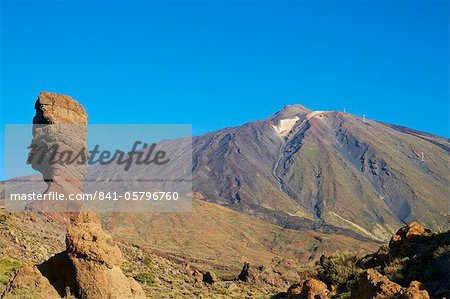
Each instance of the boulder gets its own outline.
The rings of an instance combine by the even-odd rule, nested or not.
[[[422,283],[417,281],[412,281],[408,287],[407,288],[403,288],[401,292],[400,293],[399,299],[430,299],[430,297],[428,293],[425,289]]]
[[[247,262],[245,262],[242,269],[240,274],[239,274],[237,279],[241,281],[248,282],[251,280],[250,269],[250,264]]]
[[[195,283],[199,283],[203,281],[203,274],[197,269],[188,263],[185,263],[180,266],[180,272],[192,277],[193,277]]]
[[[368,269],[364,274],[355,289],[352,293],[352,298],[371,298],[376,299],[391,298],[395,298],[400,292],[402,288],[400,285],[391,281],[385,276],[384,276],[377,271],[373,269]]]
[[[429,235],[429,232],[422,226],[417,222],[414,221],[405,226],[401,227],[396,233],[397,234],[393,235],[389,243],[389,248],[394,248],[399,246],[399,245],[412,239],[414,236]]]
[[[287,291],[287,294],[289,298],[300,298],[301,293],[303,288],[303,282],[299,282],[301,283],[297,283],[290,286]]]
[[[19,269],[12,280],[9,284],[6,291],[1,298],[46,298],[51,299],[62,298],[55,289],[50,283],[48,279],[42,275],[42,273],[34,266],[24,266]]]
[[[288,298],[307,299],[325,299],[329,298],[329,291],[325,283],[319,280],[311,278],[298,283],[293,285],[288,289],[287,294]]]
[[[193,270],[192,275],[194,277],[194,281],[195,283],[199,283],[203,281],[203,275],[200,271],[196,270]]]
[[[236,280],[257,284],[268,284],[272,286],[279,287],[285,287],[286,283],[285,279],[281,276],[279,272],[274,270],[272,267],[266,267],[262,265],[255,267],[251,266],[248,262],[246,262]]]
[[[202,280],[203,282],[208,284],[212,284],[216,282],[217,282],[217,278],[215,274],[212,272],[209,271],[205,273],[204,272]]]
[[[368,269],[360,281],[352,294],[352,297],[357,298],[372,298],[377,299],[388,298],[411,299],[429,299],[430,297],[427,291],[424,289],[423,284],[417,281],[412,281],[408,287],[404,288],[397,284],[391,281],[385,276],[373,269]]]
[[[230,283],[227,287],[228,290],[232,292],[237,290],[240,288],[234,283]]]

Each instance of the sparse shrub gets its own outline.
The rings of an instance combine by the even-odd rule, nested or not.
[[[0,293],[3,293],[2,292],[6,286],[10,278],[11,273],[18,269],[21,265],[20,261],[13,260],[6,257],[4,257],[0,259]]]
[[[229,295],[231,292],[227,289],[223,288],[219,288],[216,290],[216,294],[221,295]]]
[[[5,214],[0,214],[0,224],[6,223],[7,219],[7,215]]]
[[[408,257],[404,258],[398,258],[394,259],[391,263],[385,266],[383,270],[384,273],[390,280],[395,281],[402,281],[404,278],[404,270],[409,259]]]
[[[149,267],[152,266],[153,263],[151,259],[150,258],[145,256],[142,260],[142,262],[145,266]]]
[[[144,273],[140,273],[135,276],[134,279],[139,282],[147,284],[152,284],[156,282],[155,276],[153,274],[146,272],[142,272]]]
[[[333,299],[351,299],[351,292],[346,292],[344,293],[337,294],[334,298],[333,296]]]
[[[333,285],[337,287],[339,291],[344,292],[348,292],[352,290],[355,286],[359,279],[363,271],[362,269],[357,266],[358,259],[355,255],[348,253],[338,253],[329,257],[322,256],[319,261],[317,265],[317,278],[321,280],[329,286]]]

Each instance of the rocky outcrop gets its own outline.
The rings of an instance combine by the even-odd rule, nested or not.
[[[325,283],[319,280],[311,279],[292,285],[286,293],[280,293],[278,298],[319,298],[338,297],[351,292],[350,298],[361,298],[382,299],[386,298],[399,299],[411,299],[448,298],[449,292],[448,266],[450,258],[450,248],[449,244],[450,232],[435,234],[426,229],[416,222],[412,222],[398,230],[391,240],[389,247],[383,245],[376,253],[367,255],[361,258],[354,257],[350,259],[345,258],[341,253],[328,263],[323,263],[322,258],[318,266],[318,273],[316,277],[322,279]]]
[[[450,293],[449,274],[448,267],[450,260],[450,231],[439,233],[434,233],[415,222],[413,222],[400,228],[397,232],[391,239],[388,246],[382,246],[376,253],[367,255],[358,262],[364,270],[372,268],[383,274],[389,275],[390,279],[399,284],[406,286],[415,281],[420,281],[429,293],[431,297],[436,298],[449,297]],[[397,273],[392,273],[394,268]]]
[[[192,266],[192,265],[188,263],[185,263],[181,265],[179,271],[189,276],[194,278],[194,282],[197,283],[199,283],[203,281],[203,275],[197,268],[193,267]]]
[[[213,272],[207,271],[209,272],[204,273],[202,279],[203,282],[209,284],[215,284],[213,283],[217,282],[217,278],[215,274]]]
[[[368,269],[365,273],[355,289],[352,293],[352,298],[369,298],[378,299],[391,298],[414,299],[426,299],[430,298],[428,292],[425,290],[420,282],[414,281],[406,288],[402,288],[399,284],[393,282],[388,278],[377,271],[373,269]]]
[[[85,178],[87,171],[86,164],[88,156],[86,143],[87,137],[86,127],[87,123],[87,115],[83,107],[69,96],[47,92],[41,92],[35,104],[36,114],[33,119],[32,140],[28,157],[28,162],[33,168],[41,173],[48,187],[44,193],[56,192],[66,194],[75,194],[83,192]],[[56,220],[64,222],[64,212],[76,212],[81,210],[81,202],[74,201],[56,202],[42,201],[28,204],[26,209],[37,211],[46,212]],[[59,212],[63,214],[57,214],[53,212]]]
[[[241,281],[248,282],[252,279],[250,272],[250,265],[247,261],[246,263],[244,263],[243,267],[240,274],[239,274],[237,279]]]
[[[42,212],[53,219],[62,222],[68,226],[66,237],[66,251],[59,253],[37,267],[24,267],[20,269],[9,285],[9,290],[6,294],[12,296],[20,291],[30,293],[35,293],[46,298],[57,298],[67,296],[71,294],[81,299],[114,298],[120,299],[135,298],[145,298],[145,294],[139,284],[131,278],[126,277],[121,270],[122,256],[120,249],[109,234],[102,230],[100,221],[93,212],[81,212],[81,206],[77,206],[77,202],[59,202],[55,205],[40,201],[28,206],[29,210]],[[34,169],[42,173],[44,179],[48,185],[48,189],[44,192],[60,192],[66,194],[83,192],[86,173],[86,163],[52,163],[52,157],[57,156],[64,152],[83,155],[87,160],[86,135],[87,116],[83,107],[70,97],[52,93],[44,92],[39,95],[35,105],[36,115],[33,120],[33,141],[28,161]]]
[[[262,265],[258,266],[251,266],[250,263],[246,262],[237,278],[238,281],[241,281],[256,284],[266,284],[277,287],[281,287],[286,286],[286,282],[284,278],[280,274],[279,272],[274,270],[272,266],[266,267]]]
[[[11,281],[5,294],[5,298],[22,298],[19,294],[36,294],[36,299],[40,296],[44,298],[58,298],[65,297],[70,294],[82,299],[113,298],[120,299],[145,298],[145,294],[139,284],[131,278],[125,276],[121,270],[122,258],[121,251],[110,235],[102,230],[100,221],[93,212],[81,212],[66,232],[66,251],[56,254],[44,263],[34,267],[27,266],[20,269]]]
[[[404,243],[409,241],[415,237],[416,236],[427,236],[431,233],[427,230],[417,222],[414,221],[405,226],[401,227],[396,233],[397,234],[393,235],[389,243],[389,248],[392,249],[400,246]]]
[[[87,116],[83,106],[68,96],[46,92],[44,92],[39,95],[35,105],[36,114],[33,120],[33,137],[31,150],[29,154],[28,161],[34,169],[42,173],[44,179],[50,187],[46,192],[53,191],[67,192],[72,191],[83,191],[84,180],[87,172],[86,163],[63,163],[69,160],[68,155],[64,156],[65,160],[57,160],[62,153],[71,153],[73,158],[80,153],[84,155],[84,159],[88,157],[86,142],[87,138],[86,126],[87,124]],[[53,161],[57,163],[51,163],[52,156],[55,157]],[[81,161],[81,156],[76,160]]]
[[[329,298],[329,291],[325,283],[319,280],[311,278],[300,282],[289,287],[287,294],[288,298],[303,299],[325,299]]]
[[[407,288],[403,288],[400,294],[399,299],[429,299],[430,297],[428,293],[425,289],[422,283],[413,280]]]
[[[101,223],[97,217],[93,212],[85,212],[80,214],[71,227],[68,228],[66,236],[66,245],[69,258],[73,259],[82,257],[84,259],[104,265],[109,268],[120,265],[122,258],[120,250],[110,235],[105,232],[101,227]]]
[[[56,299],[61,298],[58,293],[53,286],[52,286],[47,278],[43,276],[41,272],[34,266],[24,266],[18,270],[2,297],[6,299],[9,298],[41,298]]]
[[[35,104],[36,114],[33,119],[33,124],[87,124],[87,115],[83,106],[69,96],[50,92],[41,92]]]
[[[401,286],[391,281],[385,276],[382,275],[377,271],[373,269],[368,269],[364,274],[355,290],[352,293],[352,297],[357,298],[372,298],[376,299],[391,298],[395,298],[399,294],[401,290]]]
[[[90,212],[82,212],[79,216],[68,230],[66,235],[67,255],[74,268],[76,285],[79,297],[84,299],[103,298],[145,298],[145,294],[139,284],[131,278],[126,277],[122,272],[120,268],[122,261],[122,255],[120,250],[110,235],[103,231],[100,222],[94,213]]]

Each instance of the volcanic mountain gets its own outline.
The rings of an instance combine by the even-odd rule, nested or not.
[[[192,141],[192,169],[193,190],[197,198],[255,216],[265,221],[281,227],[296,230],[313,230],[325,233],[340,233],[363,239],[384,240],[401,226],[415,220],[433,229],[444,229],[448,227],[449,185],[448,169],[450,144],[448,139],[402,127],[362,118],[346,113],[334,111],[312,111],[300,105],[286,107],[265,120],[250,122],[238,127],[228,128],[194,137]],[[96,167],[87,175],[95,179],[105,177],[117,171],[108,167]],[[169,147],[183,153],[183,147],[190,146],[185,140],[168,140]],[[142,176],[146,173],[133,175]]]
[[[234,273],[246,261],[265,265],[285,259],[304,262],[316,260],[321,254],[338,250],[364,251],[375,248],[405,223],[416,220],[433,229],[448,229],[449,184],[448,169],[450,144],[448,139],[335,111],[311,111],[300,105],[288,106],[267,119],[192,137],[192,176],[194,196],[192,213],[120,213],[106,214],[102,216],[107,229],[117,238],[153,251],[163,252],[177,259],[188,260],[202,269],[212,268],[225,274]],[[117,175],[117,166],[91,168],[87,176],[93,180]],[[165,148],[174,148],[181,153],[189,151],[184,148],[191,145],[182,140],[167,140]],[[153,176],[152,169],[139,173],[132,173],[134,177]]]
[[[300,105],[286,107],[266,120],[250,122],[239,127],[228,128],[193,138],[193,164],[194,190],[198,192],[208,201],[228,206],[236,210],[248,212],[287,228],[299,229],[305,226],[314,227],[330,226],[349,229],[359,234],[376,239],[383,239],[404,223],[417,220],[433,228],[443,228],[448,224],[449,188],[448,166],[450,145],[448,139],[402,127],[360,118],[350,114],[334,111],[312,111]]]

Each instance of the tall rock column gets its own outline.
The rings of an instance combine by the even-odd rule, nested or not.
[[[83,106],[68,96],[47,92],[41,92],[35,104],[36,114],[33,119],[32,141],[28,158],[28,162],[33,168],[41,173],[49,188],[43,193],[58,192],[66,195],[82,193],[84,188],[84,182],[87,171],[86,163],[88,158],[87,143],[87,115]],[[81,211],[82,202],[72,201],[56,202],[42,201],[27,205],[27,210],[35,210],[43,212],[58,220],[65,221],[64,216],[74,217],[74,213],[66,213]]]
[[[120,268],[122,264],[122,255],[119,248],[110,235],[103,230],[100,221],[94,212],[81,211],[81,205],[73,207],[73,202],[56,203],[36,202],[26,208],[30,210],[40,211],[56,220],[69,219],[66,237],[66,251],[54,256],[45,263],[45,271],[41,273],[36,268],[21,270],[20,275],[16,276],[10,285],[17,285],[27,273],[32,273],[39,281],[43,281],[43,287],[36,289],[31,285],[19,283],[37,293],[44,289],[52,291],[49,283],[57,290],[48,298],[53,298],[57,291],[60,295],[64,295],[67,288],[73,290],[77,298],[85,299],[112,298],[122,299],[145,298],[145,293],[137,282],[125,276]],[[56,150],[56,155],[67,153],[84,154],[87,158],[86,133],[87,116],[83,107],[69,96],[44,92],[39,95],[35,105],[36,114],[33,120],[33,146],[29,154],[28,161],[34,169],[40,172],[48,186],[46,192],[58,192],[66,194],[83,192],[85,178],[87,171],[86,163],[66,163],[59,161],[52,163]],[[61,281],[67,282],[61,286]]]

